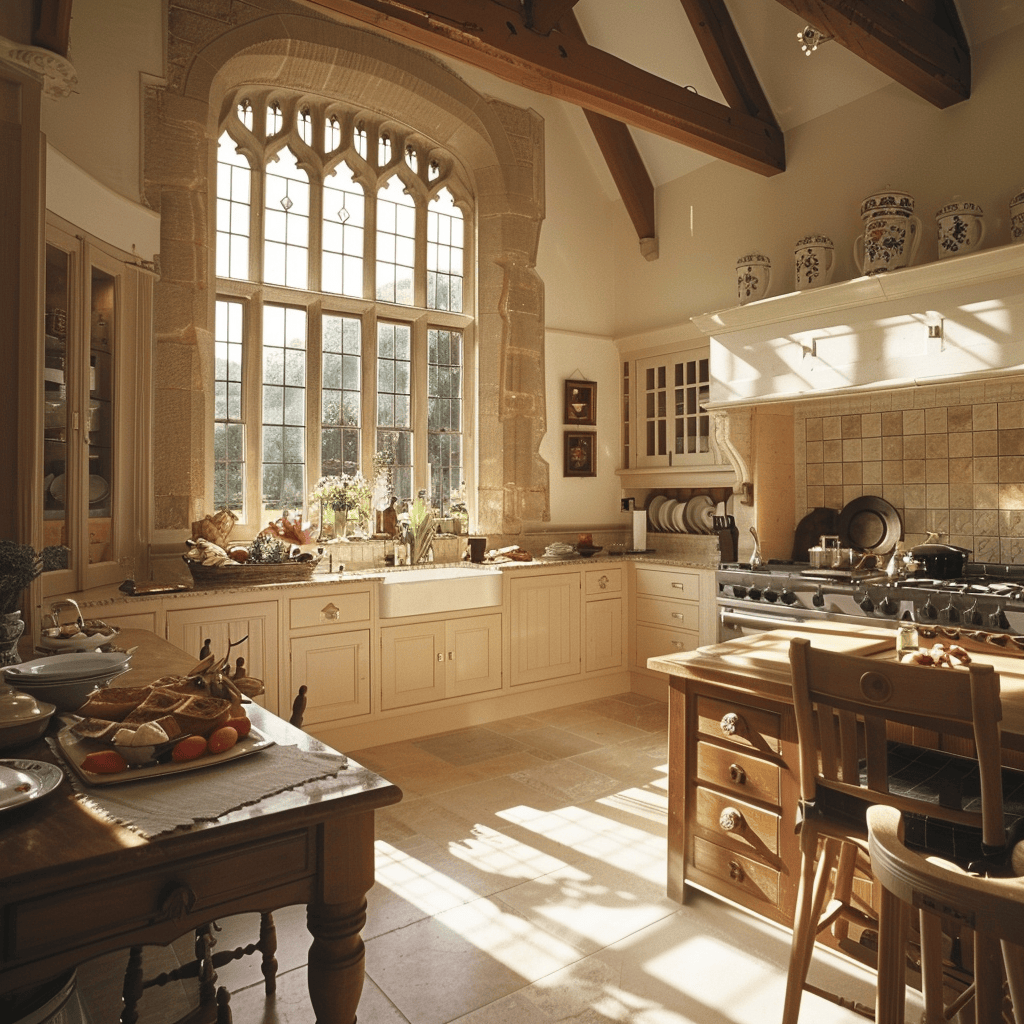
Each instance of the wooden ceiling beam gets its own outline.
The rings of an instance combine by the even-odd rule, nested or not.
[[[571,14],[578,0],[524,0],[522,5],[525,26],[536,32],[546,35],[559,24],[562,19]]]
[[[553,30],[547,37],[526,29],[522,19],[507,7],[482,0],[310,0],[318,6],[391,35],[450,56],[520,86],[611,117],[725,161],[768,176],[785,170],[784,136],[776,126],[657,77],[607,53]]]
[[[654,187],[635,142],[626,125],[622,122],[584,108],[585,115],[628,214],[638,235],[640,250],[646,260],[652,261],[660,255],[656,232]],[[563,17],[559,25],[560,30],[572,39],[584,41],[583,33],[573,12],[569,10]]]
[[[715,79],[728,105],[733,108],[744,110],[752,116],[776,126],[777,122],[730,15],[723,0],[680,0]]]
[[[944,108],[969,98],[971,91],[971,58],[959,19],[952,4],[942,4],[942,12],[950,31],[903,0],[777,0],[782,6],[806,19],[809,24],[828,35],[896,81],[939,108]]]
[[[50,50],[67,59],[69,46],[69,37],[72,8],[72,0],[40,0],[37,7],[32,40],[33,45]]]

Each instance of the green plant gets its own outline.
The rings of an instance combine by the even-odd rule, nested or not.
[[[0,614],[11,614],[20,610],[24,590],[44,571],[67,566],[67,549],[60,546],[50,546],[37,553],[33,547],[8,540],[0,540]]]

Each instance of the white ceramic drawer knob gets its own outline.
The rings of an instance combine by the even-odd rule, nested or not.
[[[737,831],[743,828],[744,823],[742,814],[735,808],[731,807],[726,807],[720,812],[719,823],[720,827],[725,831],[730,832]]]

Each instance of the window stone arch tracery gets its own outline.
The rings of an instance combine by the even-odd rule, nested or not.
[[[385,169],[375,168],[375,147],[382,128],[392,133],[391,168],[428,198],[447,186],[457,205],[471,186],[475,208],[477,397],[475,410],[477,529],[493,535],[516,536],[525,520],[548,520],[548,467],[538,453],[545,425],[543,345],[543,286],[534,268],[543,213],[543,125],[536,113],[483,97],[435,57],[370,32],[341,24],[283,1],[227,2],[224,20],[198,24],[187,8],[169,0],[170,52],[166,87],[146,88],[145,193],[162,218],[161,275],[155,291],[155,461],[157,539],[168,540],[210,511],[212,426],[208,410],[213,321],[212,223],[217,140],[226,105],[249,99],[253,108],[253,132],[238,119],[229,134],[242,150],[259,147],[261,102],[278,84],[310,108],[313,128],[311,151],[324,147],[322,121],[334,114],[340,122],[340,146],[330,151],[332,167],[348,164],[357,177],[378,178]],[[459,164],[430,177],[437,145],[457,155]],[[365,123],[369,160],[357,154],[353,130]],[[406,144],[415,148],[421,164],[416,172],[405,162]],[[322,152],[317,174],[327,173]],[[409,126],[426,126],[429,138]],[[323,101],[336,95],[343,105]]]

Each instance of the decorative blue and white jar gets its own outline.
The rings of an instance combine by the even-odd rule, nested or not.
[[[738,298],[739,304],[743,305],[764,298],[767,294],[770,285],[771,267],[770,258],[756,250],[739,258],[736,263]]]
[[[938,252],[938,259],[965,254],[980,249],[985,236],[985,226],[982,209],[977,203],[954,201],[944,206],[936,213]]]
[[[921,240],[921,222],[914,214],[914,199],[907,193],[891,189],[887,189],[866,198],[861,205],[860,214],[865,225],[864,233],[856,238],[854,245],[854,260],[861,274],[876,274],[906,267],[912,263]]]
[[[1024,189],[1021,189],[1010,201],[1011,238],[1015,243],[1024,240]]]
[[[834,246],[832,240],[822,234],[811,234],[797,241],[794,249],[796,290],[804,290],[830,283],[834,266]]]

